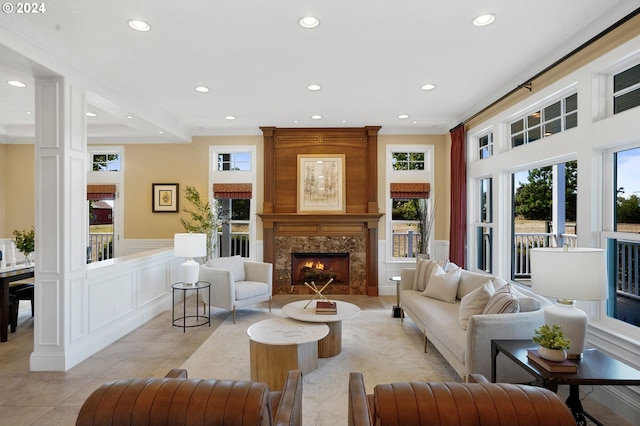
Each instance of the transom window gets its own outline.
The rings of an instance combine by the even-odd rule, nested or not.
[[[577,92],[560,100],[553,102],[510,123],[511,146],[515,147],[536,141],[540,139],[569,129],[577,126],[578,115],[577,106]]]
[[[485,159],[491,157],[493,154],[493,131],[487,134],[478,138],[478,143],[479,159]]]
[[[240,152],[236,153],[218,153],[218,171],[251,171],[251,153],[247,152]]]
[[[392,152],[392,169],[397,171],[400,170],[425,170],[425,156],[424,152]]]
[[[95,172],[117,172],[121,171],[121,166],[120,155],[117,153],[92,153],[91,156],[91,164],[92,162],[91,170]]]
[[[613,92],[614,114],[616,114],[640,105],[640,64],[619,73],[614,75],[613,80]]]

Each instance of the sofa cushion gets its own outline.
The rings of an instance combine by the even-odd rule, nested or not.
[[[460,303],[459,315],[459,324],[462,329],[466,330],[469,319],[472,315],[477,315],[482,313],[486,305],[495,291],[491,280],[488,280],[487,282],[477,289],[468,294],[463,297]]]
[[[432,271],[425,289],[422,295],[447,302],[455,302],[458,284],[460,279],[461,269],[457,268],[451,270],[447,272],[436,263],[436,264]]]
[[[245,281],[245,274],[244,263],[246,259],[238,255],[235,256],[215,258],[208,261],[206,265],[214,268],[227,270],[231,271],[234,281]]]
[[[488,274],[483,273],[473,272],[463,269],[461,273],[460,280],[457,291],[456,297],[461,300],[465,295],[475,290],[480,287],[489,279],[493,279],[497,278]]]
[[[235,281],[235,300],[242,300],[261,295],[269,291],[269,287],[267,284],[258,282],[250,281]]]
[[[519,312],[519,307],[518,298],[512,290],[511,285],[507,284],[493,294],[484,309],[482,313],[487,314],[515,313]]]

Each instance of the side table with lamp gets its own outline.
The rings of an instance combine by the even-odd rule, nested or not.
[[[207,310],[201,315],[198,314],[198,305],[200,297],[200,290],[208,290],[208,304],[210,310],[210,305],[211,295],[210,291],[211,283],[207,282],[199,281],[200,265],[192,258],[206,256],[207,250],[206,239],[208,235],[200,233],[179,233],[174,235],[174,256],[186,258],[185,262],[181,266],[182,281],[172,284],[173,295],[172,318],[172,325],[182,327],[184,333],[187,327],[195,327],[207,324],[211,325],[209,315],[205,315]],[[195,315],[186,315],[186,306],[187,292],[194,289],[196,293],[196,311]],[[175,318],[175,296],[177,291],[182,291],[183,313],[182,317]],[[195,318],[195,322],[191,325],[187,325],[187,318]]]

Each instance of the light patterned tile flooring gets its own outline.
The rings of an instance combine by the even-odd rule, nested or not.
[[[185,334],[181,328],[171,327],[171,312],[167,311],[115,342],[66,372],[30,372],[29,359],[33,346],[33,320],[28,302],[21,302],[19,324],[16,333],[10,333],[8,342],[0,343],[0,420],[0,426],[57,425],[73,425],[81,405],[91,392],[107,380],[135,377],[162,377],[172,368],[180,367],[191,355],[231,313],[217,309],[212,309],[210,328],[206,326],[187,329]],[[347,296],[342,298],[358,305],[363,309],[389,309],[390,314],[396,297]],[[628,425],[596,402],[588,406],[598,408],[593,413],[606,424]],[[281,308],[284,304],[300,299],[300,296],[279,295],[274,298],[272,308]],[[258,308],[267,310],[266,303]]]

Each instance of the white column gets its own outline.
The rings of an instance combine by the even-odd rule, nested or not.
[[[86,315],[83,311],[84,285],[86,267],[85,252],[87,243],[86,178],[86,145],[85,94],[61,78],[37,79],[35,89],[36,135],[35,158],[35,183],[36,279],[35,292],[36,306],[34,328],[34,349],[30,361],[31,371],[65,371],[73,366],[73,342],[86,332]]]

